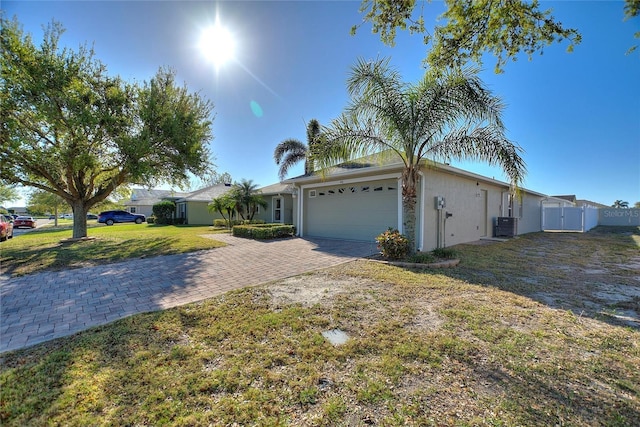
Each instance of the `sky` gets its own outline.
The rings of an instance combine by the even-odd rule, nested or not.
[[[406,82],[417,82],[425,72],[423,61],[428,51],[421,36],[399,31],[394,48],[384,45],[368,23],[363,23],[358,1],[100,1],[3,1],[0,5],[7,17],[15,17],[38,43],[42,40],[43,26],[56,19],[66,28],[60,45],[76,50],[83,43],[94,47],[96,57],[107,66],[109,73],[133,82],[149,81],[161,66],[176,70],[177,80],[214,103],[211,147],[219,173],[228,172],[236,182],[247,178],[262,187],[278,182],[278,168],[273,159],[274,147],[285,139],[294,138],[306,143],[306,124],[313,118],[325,125],[340,115],[349,101],[345,82],[356,59],[388,58]],[[494,74],[495,58],[486,55],[480,77],[506,105],[503,117],[509,139],[523,148],[527,171],[523,187],[547,195],[570,195],[611,206],[616,199],[633,203],[640,201],[640,49],[626,56],[627,49],[640,41],[632,36],[640,30],[640,17],[623,22],[623,1],[542,1],[542,9],[553,9],[553,16],[565,26],[579,29],[583,40],[571,54],[566,52],[567,42],[546,47],[543,54],[507,63],[504,74]],[[230,32],[236,54],[225,64],[214,64],[199,44],[204,30],[217,22]],[[500,170],[481,163],[453,162],[453,166],[503,181],[509,181]],[[444,9],[444,3],[436,0],[423,6],[428,26]],[[288,178],[304,172],[302,163],[289,171]],[[350,34],[351,26],[362,24],[354,37]],[[22,199],[14,205],[25,206]]]

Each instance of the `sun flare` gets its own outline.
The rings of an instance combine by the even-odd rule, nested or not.
[[[231,33],[225,28],[217,24],[204,29],[200,38],[200,49],[206,58],[210,61],[214,63],[217,68],[233,59],[235,54],[236,43]]]

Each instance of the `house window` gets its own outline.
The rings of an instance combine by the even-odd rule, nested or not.
[[[130,213],[136,213],[136,207],[130,207]]]
[[[283,216],[282,212],[283,206],[283,199],[280,197],[275,197],[277,198],[273,198],[273,221],[276,222],[283,222]]]
[[[309,193],[309,197],[311,198],[315,198],[316,196],[316,190],[310,190]]]
[[[516,196],[515,198],[512,194],[508,194],[508,216],[513,218],[516,214],[517,211],[518,218],[522,218],[523,216],[523,204]]]

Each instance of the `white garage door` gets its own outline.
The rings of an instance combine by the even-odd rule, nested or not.
[[[304,235],[308,236],[347,239],[352,240],[373,241],[375,237],[390,227],[397,228],[398,220],[398,180],[385,180],[317,188],[313,189],[306,189],[304,193]]]

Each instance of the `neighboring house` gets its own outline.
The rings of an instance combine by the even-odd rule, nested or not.
[[[599,208],[600,209],[609,208],[610,206],[596,202],[595,202],[588,200],[581,199],[577,199],[576,202],[576,206],[583,207]]]
[[[206,187],[187,194],[179,198],[172,199],[176,204],[176,218],[185,218],[185,224],[198,225],[212,225],[214,219],[223,218],[220,214],[214,211],[210,213],[207,205],[215,198],[222,196],[231,189],[231,184],[218,184],[212,186]]]
[[[175,199],[177,210],[177,218],[185,218],[185,224],[200,225],[204,224],[211,225],[214,219],[222,218],[218,212],[209,212],[208,205],[213,199],[222,196],[231,189],[231,184],[219,184],[194,191],[181,198]],[[279,183],[260,188],[259,191],[268,205],[266,209],[259,207],[253,219],[261,219],[268,223],[276,223],[280,222],[289,224],[293,223],[293,186]]]
[[[6,209],[9,212],[18,215],[28,215],[28,211],[26,207],[10,207]]]
[[[177,192],[169,190],[157,190],[133,189],[131,200],[124,203],[126,210],[132,213],[141,213],[147,216],[152,215],[152,209],[153,205],[163,200],[169,200],[176,203],[176,218],[183,218],[185,224],[198,225],[211,225],[214,219],[223,218],[217,211],[209,212],[209,203],[215,198],[222,196],[231,189],[231,184],[218,184],[190,192]],[[276,183],[262,188],[258,190],[268,204],[266,210],[260,207],[254,216],[254,219],[261,219],[269,223],[283,223],[292,224],[294,204],[293,197],[293,185]]]
[[[473,241],[494,236],[498,218],[513,218],[514,234],[522,234],[541,230],[542,201],[548,196],[522,188],[514,198],[508,184],[443,164],[425,163],[418,186],[417,227],[417,243],[420,250],[427,251],[435,248]],[[338,166],[322,174],[315,173],[282,181],[294,186],[294,223],[300,236],[348,239],[373,242],[376,236],[390,227],[402,230],[401,162],[368,162],[361,160]]]
[[[569,206],[575,206],[576,204],[577,199],[575,195],[560,195],[556,196],[550,196],[553,198],[558,199],[562,199],[568,201],[571,205]]]
[[[557,204],[553,203],[545,204],[545,207],[579,207],[602,208],[608,208],[609,206],[600,203],[582,199],[577,199],[576,195],[562,195],[558,196],[552,196],[548,198],[551,200],[557,201],[557,199],[566,203],[561,203]]]
[[[146,216],[150,216],[153,215],[153,206],[163,200],[180,197],[189,193],[178,192],[171,190],[147,189],[133,188],[130,200],[124,203],[125,210],[131,213],[142,214]]]
[[[551,196],[545,198],[542,202],[543,207],[555,208],[574,207],[575,205],[575,196],[570,197],[568,196]]]

